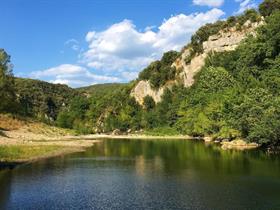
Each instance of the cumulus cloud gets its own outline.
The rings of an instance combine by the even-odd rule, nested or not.
[[[239,7],[238,11],[234,12],[234,14],[240,14],[244,12],[244,11],[252,8],[256,8],[257,6],[257,5],[254,0],[234,0],[239,3]]]
[[[163,52],[171,50],[179,50],[189,41],[192,34],[201,26],[205,24],[217,21],[225,13],[221,10],[215,8],[204,13],[196,13],[188,15],[182,14],[173,16],[166,20],[158,27],[148,27],[143,31],[136,28],[132,21],[126,20],[112,25],[103,31],[89,31],[84,39],[88,42],[88,49],[82,54],[80,62],[94,69],[105,72],[113,72],[121,76],[128,75],[129,78],[135,78],[140,70],[152,61],[159,58]],[[123,72],[130,72],[131,74],[123,74]]]
[[[72,87],[77,87],[90,85],[98,83],[116,82],[120,82],[120,79],[116,77],[110,76],[100,75],[94,74],[86,68],[78,65],[67,64],[63,64],[58,66],[43,70],[31,72],[30,76],[35,79],[43,79],[53,83],[60,84],[66,84]]]
[[[215,7],[220,7],[224,2],[224,0],[193,0],[193,3],[196,5],[204,6]]]

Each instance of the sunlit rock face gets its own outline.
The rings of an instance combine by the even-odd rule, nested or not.
[[[190,52],[190,48],[186,48],[182,51],[182,55],[171,65],[176,67],[177,71],[176,81],[170,81],[162,87],[157,90],[152,89],[148,81],[139,81],[132,91],[131,94],[136,100],[139,104],[143,104],[144,97],[148,95],[152,97],[156,103],[161,102],[161,97],[164,92],[164,89],[168,87],[169,88],[173,85],[177,83],[182,83],[185,87],[189,87],[193,85],[195,76],[201,69],[205,64],[205,60],[210,52],[219,52],[232,51],[236,49],[242,40],[243,40],[249,35],[255,35],[255,29],[264,23],[263,21],[252,23],[248,20],[243,26],[241,30],[234,27],[225,29],[227,30],[222,30],[217,34],[210,36],[208,40],[203,43],[203,53],[195,56],[188,64],[184,60],[189,56]]]
[[[150,96],[154,99],[155,103],[157,103],[161,101],[161,97],[164,92],[164,91],[167,86],[171,86],[174,84],[166,84],[166,85],[162,87],[157,90],[153,89],[148,81],[140,81],[131,92],[131,96],[135,98],[137,102],[141,105],[143,105],[144,99],[146,96]]]

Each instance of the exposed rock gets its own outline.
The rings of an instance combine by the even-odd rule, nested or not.
[[[255,34],[255,29],[261,24],[264,22],[260,22],[252,23],[248,20],[244,25],[243,30],[240,31],[235,28],[237,27],[230,28],[229,30],[225,31],[221,31],[217,34],[209,37],[208,41],[204,42],[203,44],[203,48],[205,53],[213,52],[218,52],[231,51],[236,49],[236,48],[244,38],[245,38],[250,34]]]
[[[260,145],[256,143],[248,143],[243,140],[239,139],[235,140],[227,142],[223,142],[221,143],[222,145],[222,149],[226,150],[229,149],[235,149],[240,150],[253,149],[258,148]]]
[[[263,21],[252,23],[248,21],[243,25],[241,30],[237,30],[237,28],[233,27],[226,30],[221,30],[219,33],[209,37],[207,41],[203,43],[203,53],[195,56],[190,62],[191,63],[186,64],[185,60],[190,54],[190,48],[185,48],[182,53],[181,57],[176,60],[172,65],[176,67],[178,74],[175,81],[169,82],[158,90],[153,90],[150,85],[148,81],[140,81],[131,92],[131,96],[135,97],[137,102],[142,105],[143,103],[144,97],[148,95],[152,97],[156,103],[160,102],[163,92],[166,87],[170,88],[173,85],[177,83],[183,83],[185,87],[190,87],[194,82],[194,77],[200,70],[205,64],[205,60],[210,52],[219,52],[230,51],[235,50],[242,40],[250,34],[255,34],[255,29],[264,23]]]
[[[213,140],[213,138],[209,136],[203,138],[205,142],[212,142]]]
[[[177,69],[182,68],[183,72],[179,75],[183,80],[185,87],[190,87],[194,82],[194,77],[200,70],[205,64],[205,60],[210,52],[219,52],[232,51],[236,49],[242,40],[244,40],[247,36],[251,34],[255,35],[255,29],[259,26],[263,24],[263,22],[252,23],[248,20],[244,25],[242,30],[237,30],[235,26],[227,30],[223,30],[216,34],[209,37],[207,41],[203,43],[203,53],[194,57],[189,64],[184,63],[186,58],[189,54],[189,49],[186,49],[182,56],[173,64]]]
[[[163,95],[165,88],[173,86],[174,82],[167,83],[166,85],[162,87],[157,90],[153,89],[152,88],[149,82],[150,81],[143,81],[143,80],[139,82],[132,91],[131,94],[131,96],[135,98],[137,102],[141,105],[143,105],[144,99],[146,96],[150,96],[154,99],[155,103],[156,103],[160,102],[161,98],[162,94]]]
[[[206,53],[204,53],[194,57],[191,61],[190,64],[187,65],[184,60],[186,59],[183,57],[182,56],[180,65],[182,66],[177,66],[176,68],[180,68],[182,67],[183,71],[180,73],[179,78],[182,78],[183,83],[185,87],[187,87],[191,86],[194,82],[194,77],[200,70],[205,64],[205,58],[206,58],[208,54]]]
[[[121,131],[119,129],[115,129],[112,133],[112,135],[121,135]]]

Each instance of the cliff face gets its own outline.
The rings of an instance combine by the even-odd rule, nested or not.
[[[150,83],[147,81],[140,81],[131,92],[131,96],[133,96],[139,104],[143,104],[144,97],[148,95],[152,97],[156,103],[160,102],[163,93],[165,88],[170,88],[173,84],[178,83],[183,83],[185,87],[190,87],[194,82],[194,77],[200,70],[205,64],[205,60],[210,52],[219,52],[230,51],[234,50],[240,43],[243,40],[249,35],[255,33],[255,29],[263,23],[262,21],[260,22],[250,23],[252,22],[248,21],[241,27],[243,29],[239,30],[235,27],[229,28],[226,30],[222,30],[217,34],[210,36],[207,41],[203,42],[203,53],[200,54],[193,57],[189,63],[185,62],[186,58],[190,55],[190,50],[191,49],[187,48],[182,51],[181,57],[176,60],[172,65],[176,67],[178,73],[176,81],[171,81],[169,82],[158,90],[152,89]]]
[[[144,100],[145,96],[150,96],[154,99],[155,103],[157,103],[161,101],[161,96],[163,95],[165,88],[172,87],[175,81],[173,81],[167,84],[165,84],[165,86],[160,88],[157,90],[152,89],[151,85],[150,85],[149,81],[143,81],[143,80],[139,82],[132,91],[131,94],[140,105],[143,105]]]

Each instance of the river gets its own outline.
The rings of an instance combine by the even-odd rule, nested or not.
[[[258,150],[250,151],[224,151],[214,145],[206,145],[202,142],[186,140],[162,140],[154,141],[132,140],[104,140],[103,142],[96,144],[85,152],[40,161],[30,164],[20,166],[12,170],[0,171],[0,209],[29,209],[33,210],[46,209],[129,209],[237,209],[280,209],[280,156],[274,155],[268,155],[263,151]]]

